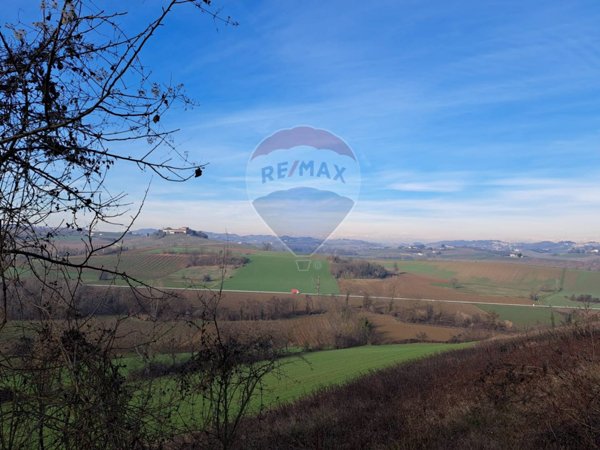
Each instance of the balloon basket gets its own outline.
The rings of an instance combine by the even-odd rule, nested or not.
[[[305,272],[306,272],[310,269],[311,261],[312,260],[308,259],[306,260],[296,260],[296,263],[298,271]]]

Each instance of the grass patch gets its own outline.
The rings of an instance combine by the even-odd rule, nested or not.
[[[309,271],[299,271],[296,263],[297,257],[288,253],[264,252],[259,252],[255,254],[248,255],[250,262],[235,272],[231,278],[225,280],[224,286],[225,290],[240,290],[282,292],[288,292],[292,289],[298,289],[303,293],[316,293],[318,289],[321,294],[336,294],[340,292],[336,279],[331,275],[328,261],[321,259],[313,259]]]
[[[561,290],[557,292],[544,296],[542,300],[544,304],[556,306],[584,307],[584,303],[570,300],[571,295],[577,296],[589,294],[595,297],[600,297],[600,272],[571,269],[567,269],[564,274],[561,285]],[[597,307],[597,305],[592,305],[592,307]]]
[[[222,273],[221,268],[216,266],[195,266],[191,267],[185,268],[168,275],[161,280],[164,285],[170,287],[187,287],[200,288],[217,289],[220,285],[220,280]],[[234,270],[229,268],[227,270],[227,275]]]
[[[370,372],[405,362],[433,355],[442,352],[472,346],[472,343],[451,344],[429,343],[419,343],[415,344],[400,344],[356,347],[347,349],[319,351],[306,354],[301,358],[294,356],[282,358],[282,377],[271,373],[264,378],[263,407],[268,408],[293,401],[316,391],[320,388],[344,384]],[[198,414],[199,400],[190,395],[178,405],[174,420],[181,425],[191,420]],[[168,376],[160,381],[160,391],[168,393],[176,390],[176,381]],[[257,413],[260,408],[259,399],[255,398],[249,409],[249,413]]]
[[[477,307],[487,312],[494,312],[498,314],[500,319],[510,321],[515,325],[521,327],[540,325],[551,325],[551,317],[553,312],[551,308],[541,307],[531,307],[525,306],[521,307],[517,306],[503,306],[484,304],[477,304]],[[555,323],[560,325],[562,314],[554,310]]]
[[[279,379],[274,376],[269,376],[266,380],[266,390],[265,403],[269,406],[295,400],[325,386],[338,385],[356,378],[368,372],[386,367],[395,364],[429,356],[437,353],[454,349],[463,348],[472,344],[461,344],[418,343],[414,344],[400,344],[356,347],[347,349],[319,351],[306,354],[303,359],[293,357],[284,359],[283,377]]]
[[[145,361],[140,356],[134,355],[119,356],[115,361],[124,375],[134,371],[143,369],[146,365]],[[191,353],[187,352],[168,354],[165,353],[157,354],[152,357],[150,361],[152,363],[157,363],[172,364],[182,362],[190,358]]]

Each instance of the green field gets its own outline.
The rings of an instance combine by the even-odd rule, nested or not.
[[[299,271],[296,263],[297,257],[288,253],[264,252],[260,252],[249,255],[250,262],[235,272],[232,277],[227,279],[224,284],[224,290],[240,290],[282,292],[288,292],[292,289],[298,289],[303,293],[310,293],[333,294],[339,293],[337,282],[330,272],[329,262],[323,259],[313,258],[309,271]]]
[[[132,371],[140,370],[144,368],[146,363],[143,359],[136,355],[134,356],[130,355],[128,356],[120,356],[115,360],[119,366],[123,374],[127,374]],[[169,364],[182,362],[190,358],[191,353],[175,353],[172,355],[162,353],[164,354],[155,354],[151,359],[151,363],[160,363]]]
[[[568,270],[564,278],[561,291],[544,298],[544,303],[551,305],[566,305],[580,307],[586,306],[582,302],[572,301],[568,297],[588,294],[594,297],[600,298],[600,272],[580,270]],[[598,304],[593,304],[592,307],[600,307]]]
[[[370,371],[380,369],[391,365],[432,355],[440,352],[467,347],[473,344],[441,344],[418,343],[414,344],[402,344],[371,346],[364,346],[338,350],[331,350],[315,352],[306,354],[303,359],[291,357],[284,360],[284,376],[280,378],[271,375],[266,381],[266,392],[265,403],[270,405],[294,400],[316,390],[320,387],[344,383]]]
[[[251,260],[244,266],[238,269],[227,268],[224,286],[226,290],[238,290],[280,292],[288,292],[292,289],[298,289],[303,293],[338,294],[339,290],[337,282],[330,272],[329,262],[322,258],[313,258],[309,270],[299,271],[296,263],[299,258],[286,252],[259,252],[250,254],[243,254]],[[188,255],[206,253],[202,248],[174,246],[162,249],[124,251],[120,254],[93,257],[90,263],[96,266],[122,271],[139,280],[159,287],[200,287],[215,288],[220,284],[221,272],[217,266],[189,266],[191,260]],[[123,280],[101,280],[98,271],[84,270],[82,279],[87,283],[108,283],[124,284]]]
[[[282,361],[282,370],[279,375],[269,374],[264,378],[263,407],[271,407],[298,399],[324,387],[345,383],[369,372],[401,363],[433,355],[441,352],[469,347],[473,343],[450,344],[426,343],[366,346],[337,350],[329,350],[308,353],[301,357],[295,356],[286,357]],[[179,405],[175,420],[185,422],[189,420],[196,414],[199,404],[193,396],[189,396]],[[169,377],[163,379],[159,389],[166,393],[174,392],[177,388],[174,380]],[[261,405],[257,397],[249,411],[257,413]],[[126,365],[130,368],[140,368],[137,363],[126,358]]]
[[[461,344],[410,344],[357,347],[339,350],[320,351],[306,354],[302,357],[291,356],[283,359],[281,375],[277,376],[273,373],[265,376],[262,403],[262,407],[268,408],[293,401],[325,387],[344,383],[372,371],[446,351],[468,347],[471,343]],[[180,397],[179,385],[171,376],[157,379],[149,392],[143,385],[144,381],[134,381],[140,390],[134,396],[134,403],[137,396],[147,396],[150,391],[154,394],[152,402],[156,401],[156,407],[161,406],[164,412],[169,414],[172,425],[176,427],[194,426],[203,406],[201,400],[194,395],[186,395],[175,404],[170,402]],[[119,361],[125,372],[143,368],[143,363],[139,357],[122,357]],[[258,413],[261,407],[260,398],[255,398],[248,410],[248,414]],[[167,355],[157,355],[155,361],[169,362],[172,358]],[[186,353],[174,356],[179,361],[188,357]],[[48,428],[49,437],[55,431]]]
[[[563,316],[558,311],[554,311],[550,308],[544,307],[529,307],[525,306],[521,307],[517,306],[504,306],[484,304],[478,304],[477,307],[487,312],[496,312],[501,320],[508,320],[518,327],[523,327],[539,325],[552,325],[552,314],[554,314],[555,324],[559,325]]]
[[[222,272],[219,267],[211,266],[195,266],[193,267],[188,267],[169,274],[161,279],[159,282],[161,286],[184,288],[198,288],[219,289]],[[207,276],[210,278],[205,278]]]
[[[399,271],[430,277],[439,280],[449,280],[445,282],[432,280],[432,285],[454,288],[456,283],[463,292],[488,295],[528,297],[531,292],[538,289],[558,288],[561,271],[560,269],[513,263],[506,261],[491,261],[445,260],[447,261],[396,261]],[[392,267],[393,263],[387,262],[386,267]],[[455,284],[449,281],[455,279]]]

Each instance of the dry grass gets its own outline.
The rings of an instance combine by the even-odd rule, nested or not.
[[[411,323],[402,322],[389,315],[375,314],[368,314],[367,317],[375,326],[379,338],[379,342],[385,344],[397,343],[414,340],[437,342],[446,342],[451,340],[465,331],[460,328]]]

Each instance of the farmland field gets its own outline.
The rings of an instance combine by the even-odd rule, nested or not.
[[[141,245],[117,254],[92,256],[90,264],[124,272],[136,279],[159,287],[174,287],[215,288],[219,286],[222,273],[219,266],[192,265],[194,256],[199,256],[224,250],[221,244],[200,239],[189,241],[159,242],[161,245],[150,248]],[[296,263],[297,257],[286,252],[261,252],[253,249],[237,248],[233,251],[233,256],[243,256],[249,258],[249,262],[242,268],[226,267],[224,288],[231,290],[264,291],[271,292],[289,292],[292,288],[304,293],[332,294],[339,293],[337,282],[330,273],[328,260],[321,258],[314,258],[308,271],[299,271]],[[100,273],[86,269],[83,273],[83,279],[85,283],[125,284],[120,280],[100,279]],[[79,257],[73,257],[74,262],[79,262]]]
[[[242,267],[228,266],[224,273],[224,290],[286,292],[297,289],[302,293],[317,294],[349,294],[415,299],[429,299],[486,303],[521,304],[531,305],[534,295],[542,305],[583,307],[580,302],[569,301],[569,296],[587,294],[600,298],[600,272],[547,265],[525,261],[463,260],[425,260],[411,261],[373,258],[396,274],[385,279],[335,279],[330,273],[328,260],[322,256],[315,257],[308,272],[299,271],[296,265],[296,257],[286,252],[267,252],[241,245],[185,236],[168,236],[161,239],[150,237],[142,238],[138,237],[128,238],[121,254],[93,256],[92,264],[120,270],[137,279],[159,287],[218,289],[223,273],[217,265],[193,265],[194,258],[228,249],[233,255],[247,257],[250,261]],[[86,283],[123,284],[122,280],[100,279],[98,272],[84,271],[83,278]],[[74,237],[62,240],[62,245],[75,245],[78,240]]]
[[[555,325],[559,325],[563,316],[561,312],[544,307],[527,307],[509,306],[489,305],[481,304],[477,307],[487,312],[494,312],[498,314],[500,319],[504,320],[508,320],[519,327],[523,327],[539,325],[551,325],[552,321],[552,315],[554,314]]]
[[[411,261],[409,262],[401,261],[396,263],[400,271],[415,274],[428,276],[440,279],[448,279],[454,277],[457,273],[451,268],[444,268],[435,263],[427,261]],[[384,265],[389,269],[392,267],[392,263],[388,262]]]
[[[288,292],[292,289],[297,289],[303,293],[309,293],[334,294],[339,293],[337,283],[331,274],[329,268],[329,262],[323,259],[313,259],[309,271],[299,271],[296,264],[298,258],[288,253],[258,252],[247,256],[251,259],[248,264],[238,270],[232,277],[227,279],[224,284],[224,289],[237,290],[266,291],[275,292]]]
[[[423,275],[404,273],[397,276],[381,280],[353,279],[343,279],[339,280],[341,292],[359,295],[365,295],[391,297],[402,297],[414,299],[433,299],[474,302],[511,303],[527,304],[531,302],[524,297],[492,295],[485,293],[478,293],[462,289],[455,289],[444,285],[446,280],[428,277]]]
[[[436,298],[459,299],[471,301],[478,296],[486,296],[480,300],[486,303],[500,298],[511,299],[510,301],[497,300],[501,303],[528,303],[532,294],[536,295],[542,304],[558,306],[583,306],[578,302],[572,302],[566,296],[588,294],[600,298],[600,272],[579,269],[530,264],[522,261],[517,262],[507,261],[478,261],[456,260],[434,261],[402,261],[378,260],[389,269],[398,268],[399,278],[410,276],[414,277],[413,287],[419,286],[417,294],[414,289],[407,289],[396,285],[397,294],[412,297],[419,293],[419,298]],[[387,291],[392,292],[394,288],[388,286]]]
[[[219,266],[195,266],[191,267],[187,267],[171,273],[161,278],[160,282],[162,286],[182,288],[186,287],[199,288],[216,289],[220,284],[220,279],[223,272]],[[235,270],[228,267],[225,271],[226,277]]]
[[[119,255],[93,256],[91,263],[113,269],[118,264],[118,268],[135,278],[160,287],[187,287],[216,289],[219,285],[222,273],[218,266],[192,265],[193,257],[230,249],[233,254],[249,258],[249,262],[241,268],[227,267],[225,273],[224,290],[283,292],[298,289],[301,293],[346,294],[446,300],[485,303],[531,304],[531,296],[536,295],[540,303],[557,306],[583,306],[568,299],[571,295],[589,294],[600,298],[600,272],[528,263],[524,261],[464,260],[427,260],[411,261],[373,258],[373,260],[396,272],[395,276],[382,280],[360,279],[336,279],[331,275],[327,259],[321,256],[314,259],[308,272],[297,271],[296,257],[286,252],[267,252],[244,246],[185,236],[169,236],[161,239],[133,237],[125,243],[128,248]],[[84,281],[88,283],[114,283],[110,280],[100,280],[97,272],[84,271]],[[74,244],[78,239],[64,239],[63,244]]]
[[[303,359],[291,357],[284,361],[284,376],[279,379],[272,375],[266,380],[267,392],[266,402],[271,405],[293,400],[324,386],[344,383],[370,371],[380,369],[391,365],[432,355],[440,352],[462,348],[473,344],[439,344],[419,343],[417,344],[404,344],[356,347],[347,349],[322,351],[305,354]]]
[[[187,261],[186,256],[180,255],[151,254],[143,252],[132,251],[126,251],[117,255],[95,256],[91,258],[90,264],[100,267],[105,267],[108,269],[122,271],[135,278],[148,283],[159,283],[162,278],[166,276],[186,267]],[[96,271],[83,271],[83,280],[86,282],[95,283],[99,282],[99,273]]]
[[[368,314],[368,320],[373,323],[382,343],[398,342],[410,340],[430,340],[436,342],[450,341],[454,337],[460,334],[463,329],[456,327],[449,327],[434,325],[402,322],[389,315],[379,314]]]
[[[564,279],[562,286],[562,290],[544,299],[544,303],[552,305],[566,305],[584,307],[583,303],[569,300],[570,295],[591,295],[600,299],[600,272],[581,270],[567,270]]]
[[[292,401],[314,392],[323,387],[343,384],[369,372],[405,362],[433,355],[442,352],[463,348],[473,345],[472,343],[452,344],[424,343],[404,344],[356,347],[338,350],[329,350],[306,353],[302,357],[292,356],[282,359],[282,374],[271,373],[264,378],[263,403],[265,407],[271,407]],[[194,404],[194,397],[189,397],[180,405],[177,415],[185,421],[193,415],[193,410],[199,406]],[[163,380],[163,391],[170,392],[174,387],[174,381],[169,377]],[[124,362],[129,368],[139,368],[139,364],[127,357]],[[251,406],[252,411],[257,412],[259,407],[258,399]]]
[[[534,289],[556,289],[559,285],[563,269],[546,266],[538,266],[509,262],[485,261],[429,261],[408,264],[398,263],[399,268],[408,272],[428,274],[437,278],[455,279],[457,284],[463,290],[475,293],[508,296],[528,296]]]
[[[330,347],[335,340],[335,335],[340,332],[341,327],[339,317],[331,313],[308,315],[296,318],[265,321],[241,321],[227,324],[231,327],[241,331],[246,330],[251,330],[258,333],[265,332],[275,335],[284,336],[296,345],[309,348],[322,348]],[[419,341],[446,342],[462,333],[465,329],[458,327],[451,327],[428,324],[403,322],[389,315],[369,313],[364,313],[359,316],[365,318],[373,325],[373,331],[372,342],[380,344],[396,344],[411,341]],[[482,315],[486,313],[480,311]]]

